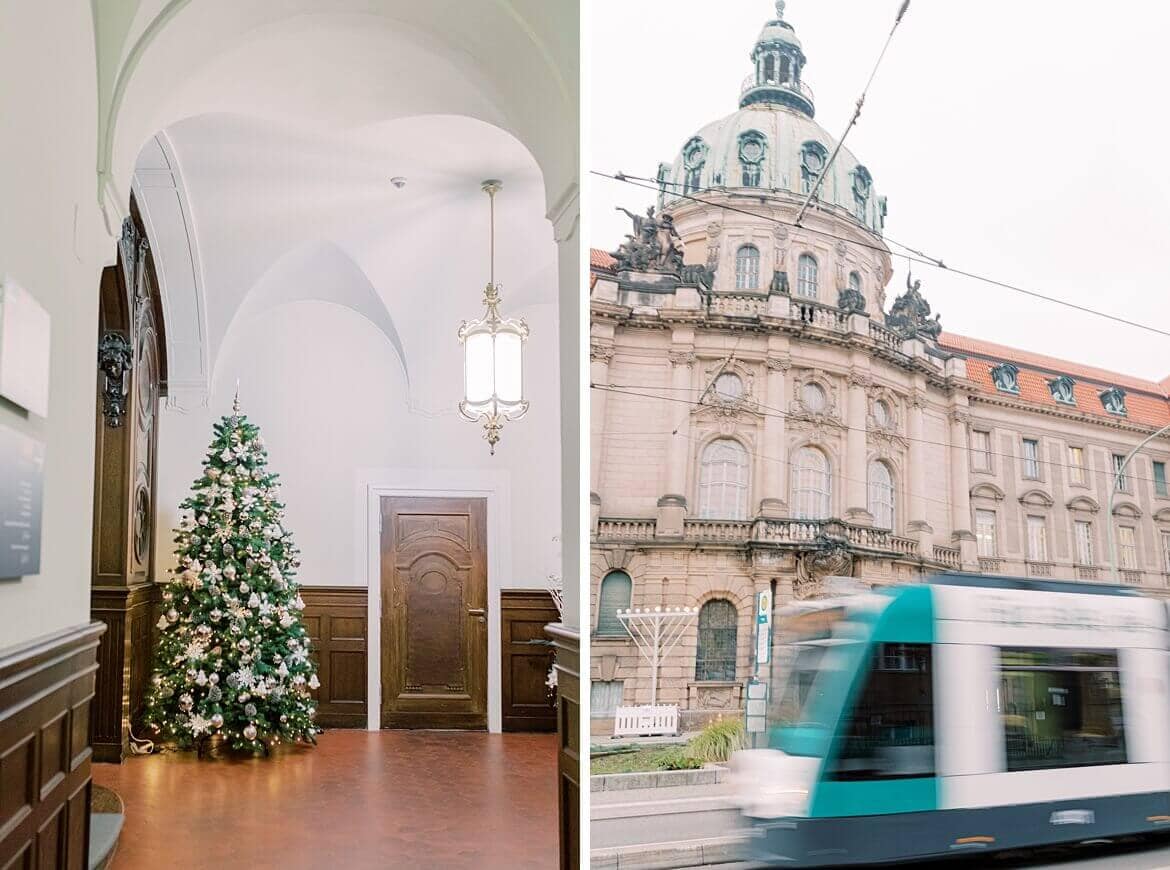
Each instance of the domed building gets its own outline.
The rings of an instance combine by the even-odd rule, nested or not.
[[[745,682],[754,673],[758,595],[777,605],[829,596],[844,583],[858,589],[919,580],[943,570],[1128,583],[1164,595],[1170,575],[1170,508],[1164,440],[1142,449],[1116,481],[1115,471],[1145,438],[1170,422],[1169,380],[1155,383],[944,332],[917,281],[886,295],[894,269],[883,235],[887,207],[873,171],[817,124],[803,48],[780,3],[750,52],[752,71],[741,87],[737,111],[700,128],[658,172],[659,198],[615,252],[593,251],[591,293],[592,679],[596,728],[607,730],[615,707],[651,703],[679,705],[684,728],[742,709]],[[618,615],[630,608],[694,611],[654,679]]]

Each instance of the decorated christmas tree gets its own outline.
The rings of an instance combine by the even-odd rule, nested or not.
[[[178,565],[164,590],[155,663],[144,719],[164,738],[187,748],[218,735],[232,748],[257,751],[283,740],[314,740],[314,702],[308,693],[319,685],[309,650],[309,639],[299,613],[305,608],[292,575],[299,563],[291,535],[282,527],[283,505],[277,501],[277,476],[267,470],[267,454],[259,429],[240,414],[237,395],[231,415],[218,421],[202,474],[181,506],[184,513],[176,537]]]

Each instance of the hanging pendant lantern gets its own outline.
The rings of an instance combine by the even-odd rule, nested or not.
[[[523,346],[529,335],[529,328],[522,318],[501,318],[498,310],[501,302],[499,287],[494,281],[494,196],[502,186],[500,180],[483,181],[482,189],[489,195],[490,211],[490,279],[484,294],[485,313],[481,319],[463,322],[457,334],[465,349],[465,381],[464,398],[459,405],[460,414],[470,422],[484,421],[485,437],[493,454],[505,421],[521,419],[528,410],[528,403],[523,396]]]

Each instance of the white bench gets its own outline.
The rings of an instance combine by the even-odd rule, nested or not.
[[[679,709],[677,705],[643,705],[639,706],[619,706],[615,712],[615,724],[614,737],[677,735],[679,727]]]

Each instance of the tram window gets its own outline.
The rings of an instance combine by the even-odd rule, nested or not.
[[[831,766],[830,779],[855,781],[934,776],[933,696],[932,685],[932,647],[928,644],[881,643],[876,645],[862,687],[853,707],[842,719],[839,729],[838,752]]]
[[[1007,771],[1013,771],[1123,763],[1127,762],[1117,651],[1033,649],[1000,649],[1000,704],[1005,737]]]

